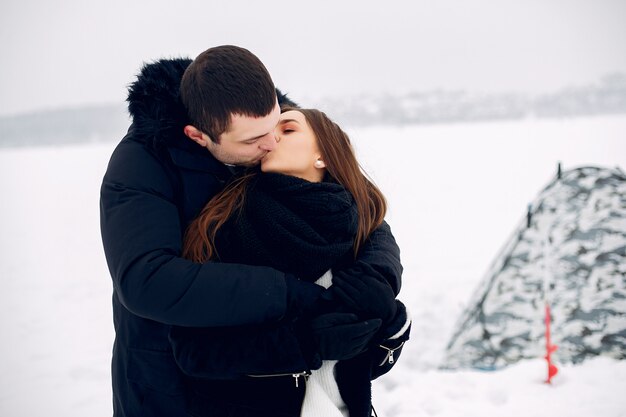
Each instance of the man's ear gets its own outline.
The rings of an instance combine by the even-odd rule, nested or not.
[[[202,147],[206,147],[209,139],[207,135],[205,135],[198,129],[191,125],[186,125],[183,130],[186,136],[195,142]]]

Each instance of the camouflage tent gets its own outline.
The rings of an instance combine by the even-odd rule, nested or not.
[[[560,347],[552,357],[559,363],[578,363],[590,356],[603,355],[621,359],[626,358],[626,176],[621,170],[584,167],[561,173],[546,187],[529,207],[528,215],[520,224],[495,260],[458,323],[447,349],[444,368],[468,367],[486,369],[496,369],[526,358],[537,358],[545,355],[544,326],[544,306],[547,299],[552,309],[552,341]]]

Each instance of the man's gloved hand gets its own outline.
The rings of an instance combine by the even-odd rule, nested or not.
[[[368,265],[363,263],[357,263],[355,266],[333,273],[333,284],[330,289],[332,293],[333,298],[363,319],[377,318],[381,319],[383,323],[387,323],[394,318],[397,310],[397,306],[395,300],[395,293],[387,281],[383,278],[381,274]]]
[[[348,313],[329,313],[313,318],[309,324],[309,328],[313,341],[322,360],[344,360],[352,358],[367,349],[369,343],[380,327],[382,323],[380,319],[375,319],[364,321],[360,321],[356,315]]]
[[[293,318],[296,317],[305,316],[312,311],[321,294],[327,291],[325,288],[316,284],[300,280],[290,274],[286,274],[285,279],[287,291],[287,308],[285,316]]]

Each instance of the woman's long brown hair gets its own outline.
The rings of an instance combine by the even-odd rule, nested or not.
[[[357,160],[347,134],[321,111],[313,109],[283,108],[283,112],[293,110],[301,112],[317,138],[318,145],[329,175],[346,189],[353,197],[357,205],[358,226],[354,244],[354,256],[372,231],[383,222],[386,212],[386,202],[382,193],[364,173]],[[215,245],[215,237],[219,228],[243,205],[246,186],[254,174],[248,173],[237,179],[209,201],[200,214],[190,225],[186,231],[183,246],[183,257],[199,263],[218,257]]]

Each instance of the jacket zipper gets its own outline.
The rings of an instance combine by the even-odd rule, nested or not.
[[[311,374],[311,372],[309,371],[302,371],[304,372],[290,373],[272,374],[252,375],[248,375],[249,377],[258,378],[281,377],[290,376],[294,378],[295,382],[295,387],[298,388],[299,386],[299,378],[302,377],[304,378],[305,382]]]
[[[387,347],[383,345],[379,345],[379,347],[384,349],[388,352],[387,353],[385,357],[381,363],[380,362],[379,366],[383,366],[387,361],[388,364],[392,364],[395,362],[394,353],[395,351],[399,349],[403,346],[405,342],[402,342],[399,346],[393,349]]]

